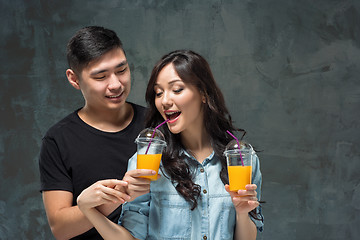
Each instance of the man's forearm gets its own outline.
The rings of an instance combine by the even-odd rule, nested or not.
[[[56,239],[68,239],[79,235],[93,228],[92,224],[80,210],[77,205],[72,207],[65,208],[58,210],[54,218],[54,219],[49,220],[50,226],[53,233]],[[108,204],[107,206],[103,205],[103,206],[98,207],[99,212],[107,216],[115,210],[121,204]]]
[[[76,205],[72,207],[59,209],[52,218],[48,218],[50,227],[52,232],[56,239],[68,239],[79,235],[89,230],[93,227],[91,223],[80,210]]]

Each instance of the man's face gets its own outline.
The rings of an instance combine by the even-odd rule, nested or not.
[[[86,102],[84,107],[91,109],[103,111],[106,110],[116,110],[123,106],[130,92],[131,82],[130,70],[124,53],[120,48],[116,48],[103,55],[103,56],[96,60],[91,62],[83,69],[78,83]]]

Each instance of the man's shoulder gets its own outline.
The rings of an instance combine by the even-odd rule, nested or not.
[[[145,112],[147,108],[143,106],[132,102],[127,102],[132,105],[134,109],[139,110],[137,111]]]
[[[135,118],[139,118],[144,119],[145,117],[145,113],[146,115],[147,108],[143,106],[130,102],[127,103],[131,104],[134,110],[134,112]]]
[[[45,137],[52,137],[57,135],[65,129],[63,128],[65,128],[71,124],[71,123],[76,122],[76,118],[77,110],[69,114],[53,125],[49,128],[45,135]]]

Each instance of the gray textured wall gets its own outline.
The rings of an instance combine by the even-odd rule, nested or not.
[[[0,239],[52,239],[46,219],[39,190],[38,156],[41,138],[50,126],[82,104],[82,96],[67,83],[65,75],[66,66],[65,47],[67,41],[76,30],[87,25],[102,25],[115,30],[123,40],[132,69],[133,85],[131,100],[144,105],[144,92],[151,68],[161,56],[171,50],[182,48],[190,48],[204,55],[210,63],[219,84],[225,94],[227,103],[238,126],[247,129],[249,141],[264,151],[259,154],[264,179],[263,186],[263,199],[267,201],[264,208],[265,220],[265,231],[257,239],[358,239],[360,232],[360,163],[359,158],[360,118],[360,2],[355,0],[248,0],[244,1],[212,0],[153,1],[147,0],[103,1],[93,0],[79,1],[1,0],[0,7],[1,30],[0,47],[0,113]]]

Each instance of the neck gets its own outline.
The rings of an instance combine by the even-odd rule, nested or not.
[[[127,127],[130,123],[133,117],[134,113],[131,104],[125,103],[121,108],[112,110],[104,110],[92,109],[91,107],[85,106],[78,113],[79,117],[85,122],[89,125],[93,127],[102,131],[109,132],[117,132],[122,130]]]
[[[211,145],[210,137],[204,128],[195,132],[185,132],[181,133],[181,140],[183,144],[187,151],[189,151],[198,161],[202,163],[204,160],[206,158],[212,153],[213,149]]]

